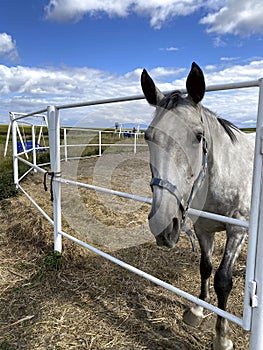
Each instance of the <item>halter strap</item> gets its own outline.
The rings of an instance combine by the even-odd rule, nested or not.
[[[169,180],[165,180],[160,178],[152,178],[152,180],[150,184],[151,187],[156,186],[167,190],[176,197],[176,198],[178,202],[181,207],[183,213],[185,211],[185,207],[184,200],[182,195],[178,189],[176,185],[172,184]]]
[[[194,198],[204,179],[207,167],[207,160],[208,144],[203,134],[202,141],[202,148],[203,152],[202,163],[202,167],[195,181],[191,190],[190,195],[186,203],[184,200],[183,196],[178,189],[176,185],[172,184],[169,180],[158,178],[152,178],[150,185],[153,186],[157,186],[164,189],[168,190],[171,194],[175,196],[179,204],[181,210],[183,214],[183,219],[182,228],[186,233],[188,235],[192,245],[192,250],[195,251],[196,249],[194,239],[195,236],[191,229],[188,228],[185,223],[187,218],[187,213],[190,206]]]
[[[194,183],[189,197],[187,202],[186,213],[189,208],[198,190],[201,185],[205,175],[207,167],[207,159],[208,145],[206,140],[204,136],[203,137],[203,152],[202,163],[202,167],[197,178],[196,179]]]

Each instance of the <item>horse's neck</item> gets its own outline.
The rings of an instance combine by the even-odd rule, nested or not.
[[[234,169],[233,166],[237,166],[240,168],[241,163],[245,166],[244,171],[246,168],[246,164],[249,168],[251,166],[253,159],[253,140],[246,135],[242,132],[233,128],[233,133],[235,134],[236,140],[233,141],[229,135],[224,129],[215,116],[212,118],[207,118],[206,129],[205,131],[208,144],[208,160],[210,161],[208,165],[212,168],[215,167],[222,169],[227,170],[231,173],[231,169]]]
[[[233,160],[235,153],[238,158],[240,154],[236,154],[240,148],[239,139],[241,135],[238,131],[232,130],[236,134],[237,142],[233,142],[230,137],[219,122],[215,114],[211,111],[207,111],[206,116],[204,121],[205,127],[205,135],[208,145],[208,166],[212,171],[214,167],[226,169],[230,167]]]
[[[230,207],[232,202],[237,201],[244,203],[244,207],[250,206],[250,197],[253,162],[253,144],[248,140],[244,134],[237,131],[235,131],[237,138],[237,142],[233,143],[228,135],[218,121],[215,116],[207,116],[206,118],[206,137],[208,144],[208,159],[206,181],[207,201],[205,206],[214,206],[219,208],[223,208],[219,211],[228,210],[228,206]],[[239,203],[235,203],[234,205],[239,205]]]

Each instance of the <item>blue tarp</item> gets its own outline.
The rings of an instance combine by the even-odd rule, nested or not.
[[[26,141],[25,143],[24,141],[24,146],[26,150],[32,150],[29,152],[32,152],[33,144],[33,142],[31,141]],[[41,145],[36,142],[35,144],[36,152],[45,152],[46,150],[45,148],[41,149],[38,149],[38,147],[42,147]],[[18,153],[23,152],[23,149],[22,142],[17,142],[17,149]]]

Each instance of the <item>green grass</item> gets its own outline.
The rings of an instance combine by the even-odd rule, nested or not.
[[[7,133],[8,125],[0,124],[0,144],[5,144],[6,137]]]
[[[256,128],[242,128],[241,130],[244,132],[249,133],[256,132]]]
[[[13,171],[12,147],[11,141],[9,141],[8,148],[7,156],[4,158],[4,151],[7,133],[8,125],[0,125],[0,200],[15,196],[17,194],[17,190],[14,184]],[[29,168],[24,164],[20,164],[19,169],[19,177]]]
[[[0,350],[11,350],[12,348],[8,341],[5,341],[4,339],[4,341],[0,343]]]

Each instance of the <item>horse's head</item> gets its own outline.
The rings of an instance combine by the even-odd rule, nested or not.
[[[152,180],[151,185],[153,193],[153,198],[151,210],[149,216],[149,226],[156,239],[158,245],[172,248],[178,240],[184,217],[187,207],[197,189],[199,180],[203,175],[206,164],[206,143],[204,135],[204,129],[202,117],[202,107],[200,103],[205,93],[205,83],[202,70],[193,62],[186,84],[188,94],[185,98],[178,90],[165,96],[155,85],[148,73],[144,70],[141,77],[142,88],[147,101],[152,105],[156,107],[156,111],[153,120],[145,134],[145,138],[148,144],[150,152],[150,163],[152,175]]]

